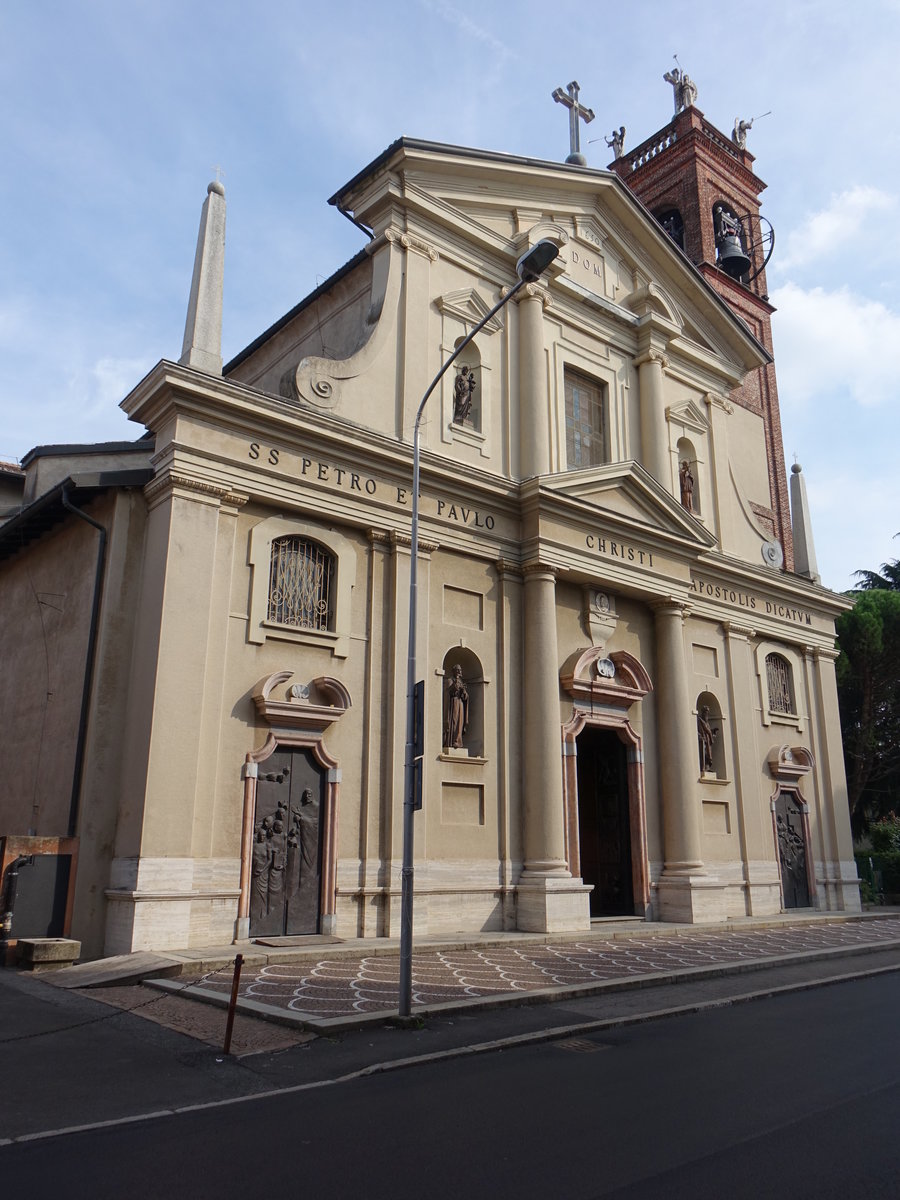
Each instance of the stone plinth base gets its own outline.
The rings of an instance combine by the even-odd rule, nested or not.
[[[714,877],[706,875],[663,875],[657,885],[659,920],[666,922],[694,924],[725,922],[728,917],[726,893],[727,885]]]
[[[553,933],[584,932],[591,930],[590,919],[589,897],[593,887],[582,883],[581,879],[566,876],[529,878],[526,872],[516,888],[516,928],[521,931]]]
[[[71,966],[78,958],[81,952],[81,941],[63,938],[20,938],[17,942],[17,954],[20,965],[29,970],[36,972],[55,970]]]

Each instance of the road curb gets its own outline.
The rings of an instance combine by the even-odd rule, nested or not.
[[[572,1038],[678,1016],[688,1015],[782,995],[899,972],[900,966],[898,962],[889,966],[802,981],[684,1005],[555,1027],[478,1043],[375,1063],[335,1077],[196,1104],[162,1109],[115,1119],[19,1135],[11,1138],[0,1138],[0,1147],[29,1143],[190,1113],[225,1107],[338,1085],[358,1079],[453,1059],[485,1054]]]

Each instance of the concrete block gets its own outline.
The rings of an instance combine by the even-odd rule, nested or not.
[[[19,963],[27,969],[37,972],[60,969],[71,966],[78,958],[81,952],[81,941],[63,938],[19,938],[17,942],[17,952]]]

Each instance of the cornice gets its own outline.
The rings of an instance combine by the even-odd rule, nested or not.
[[[241,507],[248,502],[248,496],[233,492],[227,486],[215,484],[173,471],[167,471],[153,479],[144,486],[144,494],[150,510],[173,495],[181,495],[217,506],[224,504],[237,508]]]

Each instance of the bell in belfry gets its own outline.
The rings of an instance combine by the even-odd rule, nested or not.
[[[742,228],[740,220],[724,208],[717,208],[715,212],[715,229],[718,266],[732,278],[739,279],[747,273],[751,266],[751,261],[744,250],[741,238]]]

